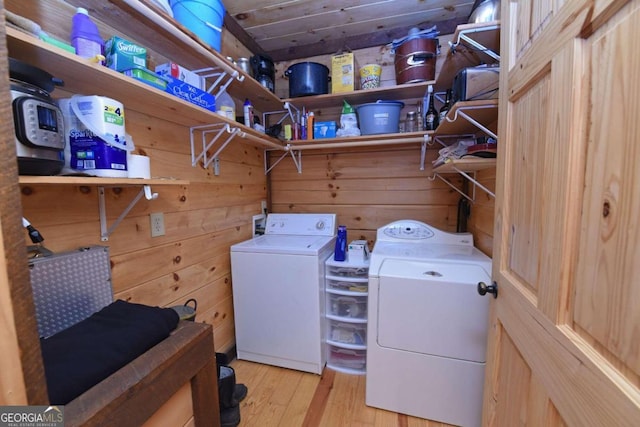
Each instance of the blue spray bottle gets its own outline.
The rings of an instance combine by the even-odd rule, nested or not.
[[[335,242],[334,259],[336,261],[346,261],[346,250],[347,230],[346,226],[340,225],[338,228],[336,243]]]

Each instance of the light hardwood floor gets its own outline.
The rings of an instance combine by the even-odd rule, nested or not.
[[[235,369],[237,382],[247,384],[249,391],[247,396],[240,405],[241,419],[240,427],[311,427],[315,426],[330,427],[336,426],[417,427],[443,427],[448,425],[370,407],[365,405],[365,377],[345,374],[325,368],[323,376],[235,359],[230,365]]]

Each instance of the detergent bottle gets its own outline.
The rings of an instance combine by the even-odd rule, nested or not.
[[[353,107],[344,100],[343,103],[343,107],[340,119],[340,128],[336,131],[336,136],[341,137],[360,136],[362,131],[358,128],[357,117]]]
[[[338,228],[337,237],[335,245],[334,258],[335,261],[346,261],[346,251],[347,229],[345,225],[339,225]]]
[[[100,36],[99,31],[96,25],[89,16],[87,9],[78,6],[75,14],[72,19],[71,40],[71,44],[76,50],[76,54],[84,58],[96,59],[99,63],[103,64],[103,41]]]

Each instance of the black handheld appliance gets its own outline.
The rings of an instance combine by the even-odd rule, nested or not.
[[[261,85],[269,90],[273,93],[275,93],[275,66],[273,60],[268,55],[260,54],[250,57],[250,62],[253,76]]]

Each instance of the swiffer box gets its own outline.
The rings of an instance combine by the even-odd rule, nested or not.
[[[172,77],[185,82],[199,89],[205,89],[204,78],[193,72],[183,67],[176,63],[172,62],[167,63],[161,64],[155,67],[155,72],[160,75],[168,75]]]
[[[105,49],[106,65],[110,68],[120,72],[130,69],[138,67],[146,68],[147,63],[146,60],[147,52],[146,48],[139,46],[134,43],[116,36],[113,36],[105,42]]]
[[[165,91],[167,86],[167,82],[166,79],[151,71],[141,67],[137,67],[122,71],[122,74],[132,77],[137,80],[143,82],[159,89]]]
[[[173,95],[213,112],[216,112],[215,96],[187,83],[181,80],[175,78],[169,75],[166,75],[161,77],[167,81],[167,86],[165,91]]]
[[[341,93],[354,91],[356,89],[355,76],[356,75],[355,58],[353,53],[346,53],[332,56],[331,63],[331,75],[332,93]]]

